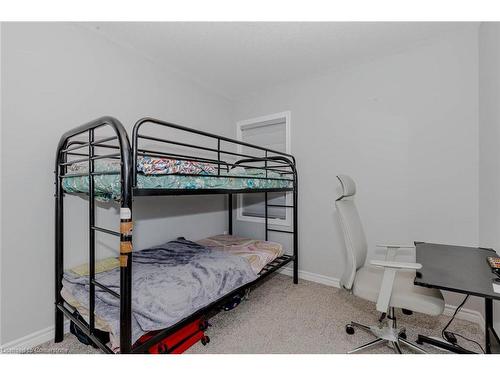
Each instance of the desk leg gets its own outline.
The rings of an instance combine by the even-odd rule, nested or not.
[[[487,355],[492,353],[491,347],[491,343],[492,337],[496,342],[496,344],[500,344],[500,340],[497,335],[494,329],[493,324],[493,301],[489,298],[485,298],[485,351]],[[421,344],[426,343],[451,351],[457,353],[464,353],[462,354],[470,353],[474,353],[451,344],[422,335],[418,335],[417,343]]]
[[[493,300],[491,299],[485,298],[485,351],[487,354],[494,353],[499,353],[498,350],[500,343],[500,339],[497,333],[494,328],[493,323]],[[492,341],[493,343],[493,351],[492,348]]]
[[[491,354],[491,340],[490,336],[493,329],[493,306],[492,299],[486,298],[485,299],[485,350],[487,354]]]

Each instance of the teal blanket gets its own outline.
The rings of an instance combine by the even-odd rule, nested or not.
[[[293,183],[290,179],[290,175],[282,174],[268,170],[266,178],[265,170],[259,169],[250,169],[238,167],[230,171],[221,171],[221,176],[206,174],[181,175],[165,174],[146,175],[141,173],[137,174],[137,188],[142,189],[229,189],[233,190],[248,189],[266,189],[289,188],[293,188]],[[94,175],[94,184],[95,198],[101,201],[119,200],[121,192],[120,174],[117,172],[114,174]],[[81,193],[88,194],[89,190],[89,181],[88,176],[71,176],[71,171],[63,180],[62,184],[65,192],[69,193]],[[116,172],[116,163],[113,166],[96,163],[95,171]],[[77,172],[87,172],[81,169]]]

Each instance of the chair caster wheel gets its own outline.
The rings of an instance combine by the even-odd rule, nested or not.
[[[345,328],[347,334],[351,335],[355,333],[354,327],[352,325],[348,324],[347,324]]]
[[[399,334],[399,338],[406,339],[407,339],[407,337],[406,332],[402,332]]]
[[[402,309],[402,313],[405,315],[412,315],[413,313],[413,311],[411,310],[406,309]]]
[[[203,336],[201,339],[201,341],[202,345],[206,346],[210,341],[210,338],[207,336]]]

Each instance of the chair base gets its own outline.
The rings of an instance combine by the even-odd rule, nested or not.
[[[380,344],[386,344],[392,348],[397,354],[403,354],[401,347],[403,345],[408,347],[419,353],[426,354],[427,352],[415,344],[406,339],[406,332],[405,328],[396,328],[396,319],[392,308],[387,318],[387,324],[382,324],[375,326],[367,326],[356,322],[352,322],[346,326],[346,331],[349,335],[354,333],[354,328],[358,328],[370,333],[375,336],[375,339],[348,352],[348,354],[356,353],[368,348],[376,346]]]

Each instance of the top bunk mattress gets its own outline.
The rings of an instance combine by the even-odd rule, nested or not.
[[[233,190],[292,189],[293,185],[290,175],[258,168],[238,167],[228,170],[221,168],[220,173],[211,165],[206,163],[180,160],[143,157],[137,160],[137,189],[177,189],[181,190],[196,189],[218,189]],[[104,172],[105,174],[94,174],[94,184],[95,198],[102,201],[118,200],[121,194],[120,169],[119,161],[109,161],[97,160],[94,165],[94,172]],[[80,193],[89,194],[89,177],[81,175],[88,172],[88,164],[84,165],[76,164],[70,166],[67,173],[63,179],[62,184],[64,191],[68,193]]]

